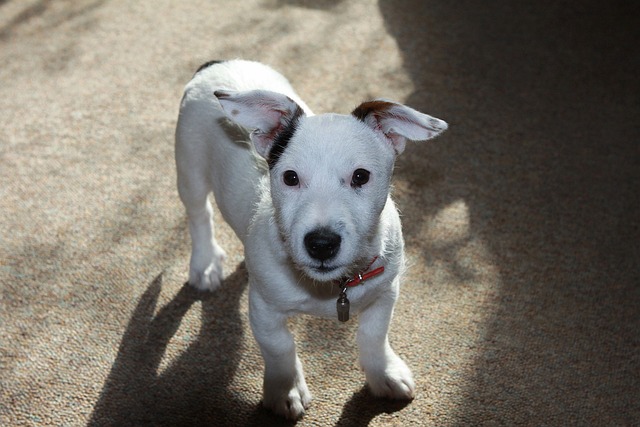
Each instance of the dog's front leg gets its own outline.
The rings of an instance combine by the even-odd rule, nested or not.
[[[415,391],[415,385],[411,371],[400,357],[395,354],[388,341],[388,331],[396,298],[395,294],[389,293],[377,299],[373,304],[362,311],[359,317],[358,342],[361,366],[365,372],[367,382],[371,391],[375,396],[403,400],[413,399]]]
[[[311,401],[311,395],[306,384],[301,363],[296,353],[294,339],[286,324],[287,317],[267,304],[255,287],[250,285],[249,301],[250,305],[250,322],[254,336],[260,347],[265,366],[263,389],[263,405],[278,414],[290,419],[295,420],[301,417]]]

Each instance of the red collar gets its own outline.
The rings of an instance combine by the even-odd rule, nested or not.
[[[376,255],[366,268],[364,273],[359,273],[352,278],[346,280],[342,285],[344,288],[356,286],[363,283],[363,282],[384,272],[384,266],[378,267],[370,271],[368,271],[378,258]]]
[[[339,321],[344,322],[349,320],[350,303],[346,293],[348,287],[353,287],[363,283],[368,279],[380,274],[384,272],[384,266],[381,266],[370,271],[368,271],[378,258],[378,256],[375,256],[363,273],[359,273],[354,277],[346,280],[342,283],[337,283],[341,286],[341,291],[336,304],[337,312]]]

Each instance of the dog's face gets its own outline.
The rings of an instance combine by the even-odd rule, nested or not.
[[[384,142],[368,127],[353,117],[333,114],[301,118],[286,148],[270,169],[271,193],[281,234],[292,261],[310,277],[319,281],[334,280],[348,273],[364,254],[368,254],[377,234],[380,215],[387,199],[395,154],[391,145]]]
[[[329,114],[307,117],[298,105],[286,96],[266,91],[245,92],[215,92],[229,118],[254,131],[250,134],[258,153],[266,158],[270,169],[271,193],[280,234],[291,259],[308,277],[320,281],[331,281],[350,274],[371,256],[376,244],[380,226],[380,215],[387,201],[395,156],[404,150],[406,139],[423,140],[434,137],[446,129],[446,123],[401,105],[385,101],[374,101],[362,104],[349,115]]]

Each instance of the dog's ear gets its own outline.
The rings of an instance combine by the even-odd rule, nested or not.
[[[242,91],[224,91],[220,90],[214,92],[228,118],[238,124],[252,130],[251,138],[255,145],[258,153],[267,159],[276,138],[285,132],[291,132],[300,116],[304,115],[302,108],[290,98],[280,93],[262,90]]]
[[[381,99],[365,102],[352,111],[352,115],[376,131],[382,133],[392,145],[397,154],[403,153],[407,140],[422,141],[433,138],[445,131],[448,127],[447,122],[422,113],[404,105]]]

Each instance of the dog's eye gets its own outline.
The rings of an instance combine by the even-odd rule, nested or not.
[[[370,173],[370,172],[364,169],[358,169],[356,170],[355,170],[352,176],[351,186],[354,187],[360,187],[367,183],[369,181]]]
[[[299,185],[299,179],[296,172],[292,170],[288,170],[284,172],[283,176],[283,180],[286,186],[295,186]]]

